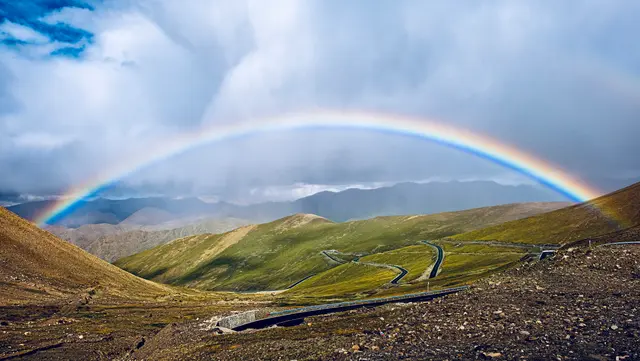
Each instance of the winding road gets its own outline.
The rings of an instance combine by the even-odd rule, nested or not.
[[[436,277],[443,262],[444,258],[444,252],[441,246],[438,245],[425,240],[421,241],[420,242],[420,243],[436,248],[437,252],[437,258],[429,276],[430,279]]]
[[[343,253],[336,250],[324,250],[320,253],[333,262],[340,264],[353,263],[361,265],[390,269],[399,273],[388,283],[395,285],[398,285],[403,278],[408,274],[408,270],[398,265],[369,262],[364,262],[360,261],[360,254],[353,254]],[[430,246],[436,249],[437,253],[437,258],[430,273],[429,278],[436,278],[444,259],[444,252],[441,246],[438,245],[425,240],[418,242]],[[317,274],[312,274],[288,286],[285,290],[289,290]],[[339,254],[354,257],[350,262],[335,256]]]
[[[402,272],[394,278],[390,283],[393,284],[398,284],[398,283],[408,272],[407,270],[399,266],[392,266],[395,267]]]

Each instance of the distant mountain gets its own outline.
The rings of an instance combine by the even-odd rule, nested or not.
[[[556,211],[469,232],[453,237],[460,240],[495,240],[513,242],[536,243],[554,243],[563,244],[588,238],[592,238],[604,235],[615,238],[607,234],[611,233],[621,235],[619,230],[640,225],[640,182],[630,186],[587,202],[561,209]],[[621,236],[622,241],[627,239]]]
[[[94,256],[15,215],[0,206],[0,306],[32,302],[42,304],[49,301],[58,300],[79,294],[93,288],[97,297],[127,297],[134,298],[153,297],[170,293],[169,288],[136,277]]]
[[[562,197],[548,190],[535,186],[526,185],[510,186],[487,181],[461,182],[403,183],[392,186],[370,190],[350,189],[339,192],[322,192],[291,202],[270,202],[244,206],[222,202],[213,204],[204,202],[196,198],[175,199],[161,198],[134,198],[122,200],[99,199],[84,202],[58,224],[70,227],[77,227],[84,224],[99,223],[119,224],[127,219],[123,224],[151,225],[165,222],[169,219],[175,220],[206,217],[247,219],[256,222],[265,222],[297,213],[309,213],[316,214],[337,222],[388,215],[427,214],[512,203],[562,201]],[[51,204],[47,201],[26,203],[7,208],[28,219],[33,219],[42,208]]]
[[[98,224],[84,225],[75,229],[58,226],[48,226],[47,230],[89,252],[109,262],[164,244],[178,238],[205,233],[222,233],[251,223],[244,220],[229,218],[227,219],[215,219],[201,220],[196,223],[186,225],[178,228],[154,230],[153,228],[134,226],[121,223],[120,225]]]
[[[67,241],[85,250],[95,241],[99,238],[110,235],[119,234],[135,230],[138,227],[134,227],[125,225],[99,224],[88,224],[75,228],[67,228],[63,226],[46,226],[44,229],[50,232],[58,237]]]
[[[168,211],[161,209],[149,207],[145,207],[135,212],[122,221],[119,225],[140,225],[142,226],[155,225],[163,223],[168,222],[178,217]]]
[[[69,227],[76,227],[86,224],[97,224],[101,223],[112,224],[118,224],[143,209],[150,209],[143,212],[127,223],[135,225],[135,218],[144,219],[144,223],[154,222],[153,217],[158,218],[155,222],[160,223],[165,222],[167,213],[171,214],[171,219],[175,219],[197,215],[204,215],[214,213],[216,205],[206,203],[196,198],[174,199],[157,197],[149,198],[132,198],[120,200],[102,198],[93,200],[83,201],[69,214],[57,224]],[[6,208],[28,220],[35,220],[42,210],[46,209],[52,205],[54,201],[39,201],[24,203]]]
[[[429,214],[514,203],[563,201],[563,198],[552,192],[533,186],[524,185],[512,186],[486,181],[474,182],[436,182],[420,184],[416,183],[403,183],[392,186],[368,190],[350,189],[339,192],[322,192],[291,202],[271,202],[242,207],[228,204],[220,205],[217,211],[223,215],[258,221],[267,221],[298,213],[316,214],[336,222],[371,218],[377,216],[407,215],[414,214]]]
[[[411,183],[403,183],[388,187],[369,190],[351,189],[336,193],[328,192],[323,192],[298,200],[294,204],[299,207],[300,212],[318,214],[335,221],[343,221],[355,219],[362,219],[384,215],[428,214],[462,210],[503,204],[548,201],[563,201],[562,197],[543,189],[527,185],[509,186],[487,181],[477,181],[475,182],[435,182],[423,184]]]

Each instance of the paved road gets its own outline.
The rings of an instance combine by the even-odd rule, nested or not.
[[[292,284],[286,288],[287,290],[292,288],[303,282],[312,277],[316,275],[317,274],[312,274]]]
[[[433,247],[437,249],[437,259],[434,265],[430,274],[429,278],[434,278],[436,277],[444,259],[444,252],[441,246],[438,245],[424,240],[419,242]]]
[[[407,302],[416,302],[425,301],[455,293],[468,289],[468,285],[454,288],[428,292],[381,298],[327,304],[305,307],[268,313],[267,317],[241,324],[233,327],[233,330],[238,331],[249,329],[260,329],[275,325],[292,325],[302,322],[306,317],[341,312],[354,309],[366,307],[372,307],[390,303]]]
[[[342,264],[347,263],[347,262],[341,259],[334,256],[326,250],[321,251],[321,252],[324,256],[337,263]]]
[[[407,270],[399,266],[392,266],[394,267],[400,271],[401,273],[396,276],[390,283],[393,284],[398,284],[398,283],[408,272]]]
[[[640,241],[627,241],[623,242],[618,242],[606,243],[600,245],[602,246],[621,245],[640,245]]]

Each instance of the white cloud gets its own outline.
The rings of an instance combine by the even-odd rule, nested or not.
[[[65,138],[55,137],[50,134],[46,133],[23,133],[14,138],[14,144],[20,147],[42,149],[48,149],[57,148],[70,143],[70,140]]]
[[[28,27],[5,20],[0,25],[0,40],[11,38],[29,43],[40,44],[44,44],[49,42],[49,38],[32,29]]]
[[[0,108],[0,138],[4,152],[0,167],[23,156],[50,160],[38,170],[63,184],[79,182],[135,152],[151,149],[157,140],[202,126],[313,108],[342,108],[416,114],[492,135],[584,175],[640,169],[639,159],[627,156],[639,152],[636,140],[640,82],[640,44],[630,35],[640,31],[636,19],[640,5],[619,4],[608,1],[586,1],[574,7],[555,2],[466,2],[444,3],[401,1],[386,2],[294,1],[190,1],[148,0],[133,2],[121,0],[95,6],[95,11],[67,8],[42,17],[47,24],[63,22],[94,33],[81,59],[46,56],[62,46],[23,26],[5,22],[0,29],[9,36],[40,44],[17,55],[15,49],[0,48],[0,67],[11,75],[0,80],[0,106],[11,104],[11,111]],[[142,181],[190,181],[201,187],[212,186],[275,190],[269,194],[304,194],[318,185],[343,182],[347,185],[410,178],[503,176],[503,170],[473,157],[417,141],[379,136],[325,134],[317,137],[290,135],[203,149],[136,175]],[[19,188],[32,173],[26,168],[23,175],[0,181],[0,188]],[[58,173],[62,163],[68,170],[63,177]],[[48,153],[30,153],[34,147]],[[305,185],[289,190],[293,183]]]

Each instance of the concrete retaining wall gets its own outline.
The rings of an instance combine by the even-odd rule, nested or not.
[[[228,316],[218,321],[217,326],[224,327],[229,329],[233,329],[241,325],[256,321],[257,317],[256,316],[257,310],[251,310],[253,311],[248,311]]]

